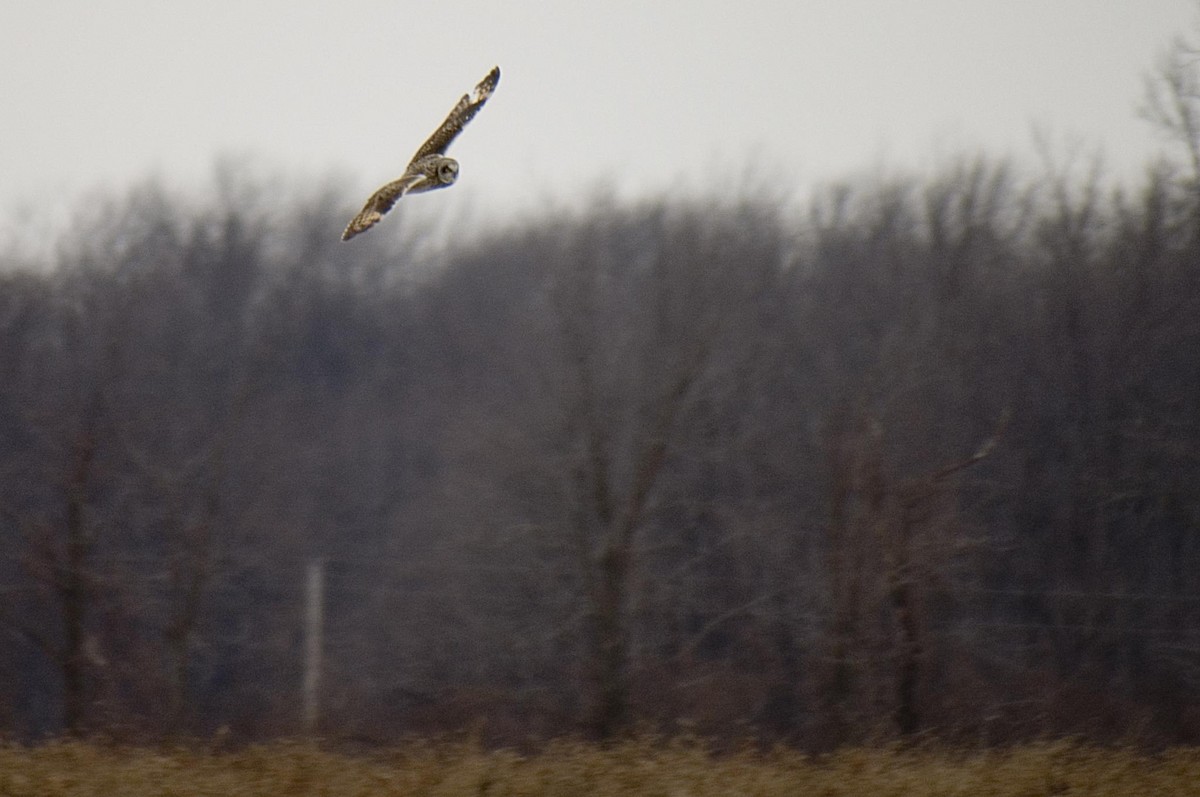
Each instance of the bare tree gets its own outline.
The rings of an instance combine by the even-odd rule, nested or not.
[[[1139,111],[1144,118],[1159,129],[1174,143],[1182,148],[1188,163],[1193,190],[1200,190],[1200,152],[1200,48],[1183,36],[1176,36],[1161,55],[1155,69],[1145,80],[1144,98]]]
[[[97,296],[82,296],[84,309],[58,306],[53,341],[59,357],[43,365],[37,394],[25,394],[30,403],[18,405],[17,416],[32,447],[24,452],[36,465],[14,486],[30,488],[48,499],[50,504],[30,503],[29,496],[11,490],[2,514],[26,546],[22,558],[27,572],[41,588],[49,593],[55,621],[47,626],[33,616],[13,616],[6,612],[5,622],[44,653],[59,671],[62,685],[62,723],[69,734],[84,731],[92,695],[88,677],[103,658],[89,624],[100,594],[100,578],[92,559],[101,529],[95,500],[104,478],[106,451],[111,435],[111,413],[102,379],[104,363],[111,360],[112,348],[104,344],[103,323],[87,310]],[[45,479],[45,485],[28,484],[30,479]]]

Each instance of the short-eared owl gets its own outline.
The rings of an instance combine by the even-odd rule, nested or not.
[[[442,124],[422,145],[415,154],[401,177],[383,186],[370,197],[363,208],[350,222],[342,234],[342,240],[345,241],[375,225],[404,194],[417,193],[447,187],[456,181],[459,171],[458,161],[444,155],[448,147],[494,92],[500,77],[499,67],[494,67],[474,89],[473,95],[463,95]]]

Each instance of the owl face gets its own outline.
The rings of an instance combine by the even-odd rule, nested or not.
[[[443,157],[437,165],[435,175],[438,182],[441,186],[449,186],[455,182],[459,173],[459,164],[454,158]]]

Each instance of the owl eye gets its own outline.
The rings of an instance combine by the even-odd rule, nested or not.
[[[456,179],[458,174],[459,168],[457,161],[451,159],[447,159],[440,164],[437,172],[439,181],[444,184],[452,184]]]

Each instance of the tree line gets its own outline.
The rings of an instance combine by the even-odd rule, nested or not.
[[[230,732],[248,740],[298,731],[303,567],[315,557],[329,562],[322,733],[371,740],[473,727],[500,743],[583,731],[605,739],[636,728],[782,740],[812,747],[922,733],[988,743],[1050,734],[1197,742],[1200,720],[1200,167],[1154,162],[1136,187],[1109,186],[1096,168],[1047,158],[1035,172],[984,156],[957,158],[928,176],[868,177],[824,186],[794,215],[765,197],[593,204],[445,242],[373,235],[345,246],[337,238],[351,199],[334,190],[288,193],[226,171],[202,200],[148,184],[107,202],[60,241],[52,269],[4,268],[0,278],[0,729],[18,738],[65,732],[156,738]],[[1185,123],[1197,93],[1166,79],[1159,123],[1185,145],[1199,140]]]

